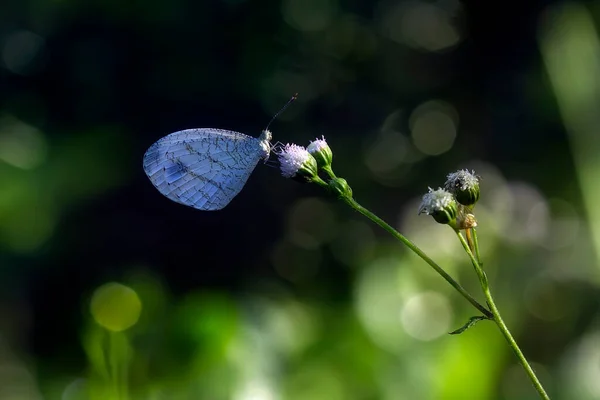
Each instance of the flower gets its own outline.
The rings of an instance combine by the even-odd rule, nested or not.
[[[324,168],[329,167],[332,162],[332,152],[325,139],[323,135],[321,139],[317,139],[313,141],[308,145],[307,150],[316,160],[319,167]]]
[[[304,181],[308,181],[317,176],[317,163],[315,159],[304,147],[293,144],[287,144],[275,151],[279,159],[282,176],[289,178],[303,178]]]
[[[424,213],[433,217],[438,223],[445,224],[454,224],[457,216],[457,205],[454,196],[449,192],[441,188],[435,191],[429,187],[429,192],[424,195],[418,211],[419,214]]]
[[[474,171],[470,172],[465,169],[449,174],[445,183],[444,187],[455,196],[457,201],[461,204],[467,206],[472,206],[479,200],[480,194],[480,190],[479,185],[480,177],[476,175]]]

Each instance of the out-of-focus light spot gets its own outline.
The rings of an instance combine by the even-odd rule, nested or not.
[[[364,268],[357,280],[355,291],[355,306],[357,310],[357,314],[366,331],[375,343],[386,350],[399,354],[407,345],[407,335],[401,324],[400,315],[404,301],[407,297],[421,290],[410,267],[403,258],[395,259],[378,259]]]
[[[35,60],[39,55],[44,46],[45,42],[41,36],[26,30],[18,30],[10,34],[5,40],[2,49],[2,59],[6,68],[10,71],[16,74],[26,75],[32,72],[36,69]]]
[[[304,363],[289,377],[284,388],[284,394],[283,398],[291,400],[303,400],[307,399],[316,400],[342,400],[352,397],[345,388],[344,378],[333,368],[331,363],[327,363],[313,361],[313,362]]]
[[[380,175],[391,172],[402,164],[404,158],[408,152],[409,143],[406,137],[401,133],[397,131],[389,131],[381,131],[378,138],[368,150],[365,155],[365,163],[370,170],[375,174]]]
[[[495,166],[479,161],[474,161],[460,167],[474,170],[482,178],[480,182],[481,194],[475,213],[479,222],[478,231],[480,237],[486,237],[486,241],[480,241],[481,250],[483,255],[493,249],[493,241],[487,239],[498,237],[516,244],[528,244],[533,241],[540,243],[545,237],[544,229],[548,226],[547,202],[541,193],[530,184],[522,182],[507,182],[499,170]]]
[[[322,255],[320,249],[310,249],[298,247],[286,240],[281,240],[273,249],[271,255],[271,261],[278,274],[283,278],[291,282],[296,283],[306,282],[314,277],[319,269],[322,259]]]
[[[417,0],[404,2],[383,2],[378,14],[382,15],[382,28],[389,38],[397,42],[402,43],[414,48],[434,52],[442,52],[454,47],[461,41],[461,35],[455,24],[455,14],[459,11],[460,5],[457,1],[435,2],[428,2]]]
[[[550,218],[544,231],[544,237],[540,244],[546,248],[552,250],[560,249],[572,245],[576,242],[580,229],[581,222],[573,206],[564,200],[555,198],[548,201],[548,203],[540,203],[538,207],[544,207]],[[538,212],[534,208],[531,213]]]
[[[276,304],[270,302],[261,308],[262,314],[266,320],[267,330],[270,337],[269,342],[277,348],[281,353],[289,355],[297,354],[304,350],[314,339],[316,334],[316,321],[311,315],[309,310],[300,303],[278,299]]]
[[[410,170],[411,164],[422,159],[424,155],[414,147],[409,139],[402,132],[406,123],[402,110],[395,110],[387,116],[382,124],[380,131],[375,141],[370,144],[365,153],[364,161],[367,166],[379,183],[389,186],[396,187],[402,184],[402,179]]]
[[[235,367],[237,376],[233,398],[238,399],[254,398],[261,399],[279,398],[278,388],[276,384],[275,377],[278,364],[277,348],[273,346],[273,340],[279,332],[272,330],[268,320],[263,313],[271,310],[273,306],[270,301],[254,297],[250,297],[243,300],[245,318],[228,349],[226,355]],[[218,335],[218,331],[213,332]],[[248,360],[253,360],[249,364]]]
[[[188,295],[177,311],[174,324],[181,337],[201,347],[204,358],[218,358],[228,351],[234,336],[239,332],[240,320],[238,305],[224,293],[203,291]]]
[[[319,31],[325,29],[332,21],[338,9],[337,3],[333,0],[284,0],[282,4],[282,13],[285,21],[292,27],[301,31]]]
[[[509,208],[509,204],[511,195],[508,189],[507,182],[502,173],[496,166],[480,160],[472,160],[458,167],[457,169],[465,169],[474,170],[476,174],[481,177],[480,183],[481,197],[477,204],[477,208],[483,206],[493,214],[498,215],[505,213]]]
[[[401,313],[401,321],[407,333],[414,338],[424,341],[430,341],[448,332],[452,318],[452,309],[446,297],[436,292],[424,292],[413,296],[405,303]]]
[[[42,397],[37,388],[33,376],[23,367],[15,365],[0,365],[0,398],[3,400],[21,400],[25,399],[30,400],[41,400]]]
[[[548,217],[546,201],[542,194],[530,184],[522,182],[513,182],[508,185],[508,189],[511,196],[508,203],[509,209],[506,213],[497,215],[496,218],[503,218],[506,227],[499,232],[505,240],[517,244],[525,244],[529,242],[539,242],[544,239],[548,223]]]
[[[409,123],[414,144],[419,150],[425,154],[433,156],[443,154],[452,148],[457,134],[458,115],[456,111],[450,104],[439,101],[429,101],[417,107],[410,116]]]
[[[93,294],[90,307],[92,316],[97,323],[104,328],[114,332],[118,332],[123,331],[135,325],[139,318],[142,308],[142,304],[136,292],[130,288],[121,284],[112,282],[105,284],[98,288]]]
[[[548,321],[557,321],[574,311],[573,302],[560,287],[560,283],[552,279],[545,277],[540,277],[530,281],[524,293],[524,303],[529,311],[538,318]]]
[[[16,167],[24,169],[32,169],[38,166],[45,160],[47,152],[47,145],[43,134],[36,128],[23,122],[12,116],[8,115],[4,115],[0,117],[0,159]]]
[[[560,365],[561,373],[560,383],[556,386],[561,388],[561,397],[567,399],[588,400],[592,400],[600,398],[600,364],[600,332],[595,331],[584,336],[575,344],[565,351],[565,356]]]
[[[258,379],[254,379],[247,382],[243,385],[233,397],[236,400],[276,400],[278,397],[271,387],[267,383],[262,381]]]
[[[35,378],[18,357],[11,351],[9,343],[0,335],[0,399],[5,400],[40,400],[43,398],[38,389]]]
[[[533,205],[529,211],[526,224],[529,231],[531,239],[539,243],[544,241],[548,227],[550,217],[549,214],[549,208],[547,203],[544,198],[543,200]]]
[[[61,400],[83,400],[89,398],[89,389],[88,385],[87,380],[82,378],[78,378],[68,384],[61,396]]]
[[[317,248],[334,237],[336,232],[336,224],[334,212],[329,204],[320,199],[314,198],[308,198],[296,202],[290,212],[288,218],[288,233],[290,241],[296,245],[308,249],[313,249]]]
[[[368,58],[374,54],[377,47],[377,38],[370,28],[364,25],[353,15],[347,14],[336,19],[327,29],[324,33],[324,39],[316,44],[322,46],[323,52],[334,57],[340,58],[352,57],[353,60],[363,60]]]
[[[375,244],[375,238],[371,227],[365,223],[353,221],[347,223],[340,227],[338,235],[330,246],[331,252],[337,260],[346,265],[354,267],[370,259],[372,255]]]

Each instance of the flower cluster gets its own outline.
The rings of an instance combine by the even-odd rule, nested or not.
[[[307,148],[294,144],[287,144],[276,149],[274,151],[278,158],[280,165],[282,175],[287,178],[291,178],[306,182],[316,183],[324,187],[327,187],[330,192],[339,197],[352,198],[352,191],[346,180],[336,177],[331,166],[333,158],[333,154],[331,149],[323,136],[320,138],[310,142]],[[322,170],[328,177],[327,182],[322,179],[319,174]]]
[[[287,178],[308,177],[316,175],[317,171],[317,163],[315,159],[304,147],[294,144],[287,144],[275,152],[279,159],[282,176]]]
[[[429,188],[429,192],[424,195],[418,211],[419,214],[424,213],[433,217],[438,223],[447,224],[457,229],[466,229],[471,228],[477,225],[474,215],[471,212],[476,203],[479,199],[480,195],[479,183],[480,177],[475,175],[474,171],[460,170],[459,171],[449,174],[443,188],[436,190]]]

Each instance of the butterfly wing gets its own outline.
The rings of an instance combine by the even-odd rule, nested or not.
[[[163,195],[176,202],[202,210],[219,210],[226,206],[241,190],[260,159],[264,156],[260,140],[256,138],[232,131],[206,128],[202,129],[190,129],[176,132],[162,138],[152,145],[144,155],[143,164],[144,170],[153,184]]]

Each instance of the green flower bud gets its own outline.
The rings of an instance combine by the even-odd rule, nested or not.
[[[423,199],[418,211],[419,214],[424,213],[433,217],[435,221],[441,224],[448,224],[455,227],[458,207],[455,199],[453,195],[447,191],[441,188],[435,191],[429,187],[429,192],[423,196]]]
[[[341,178],[334,178],[328,182],[330,190],[339,197],[345,197],[352,198],[352,190],[345,179]]]
[[[332,162],[333,153],[331,149],[322,135],[322,139],[317,139],[313,141],[308,145],[307,150],[317,161],[317,165],[321,168],[326,168],[330,166]]]
[[[318,169],[317,162],[313,156],[303,147],[295,144],[286,144],[276,153],[278,157],[280,164],[282,176],[305,182],[309,182],[318,176]]]
[[[465,169],[449,174],[444,186],[446,190],[453,194],[459,203],[466,206],[474,206],[479,199],[480,195],[479,176],[475,175],[474,171],[470,172]]]

